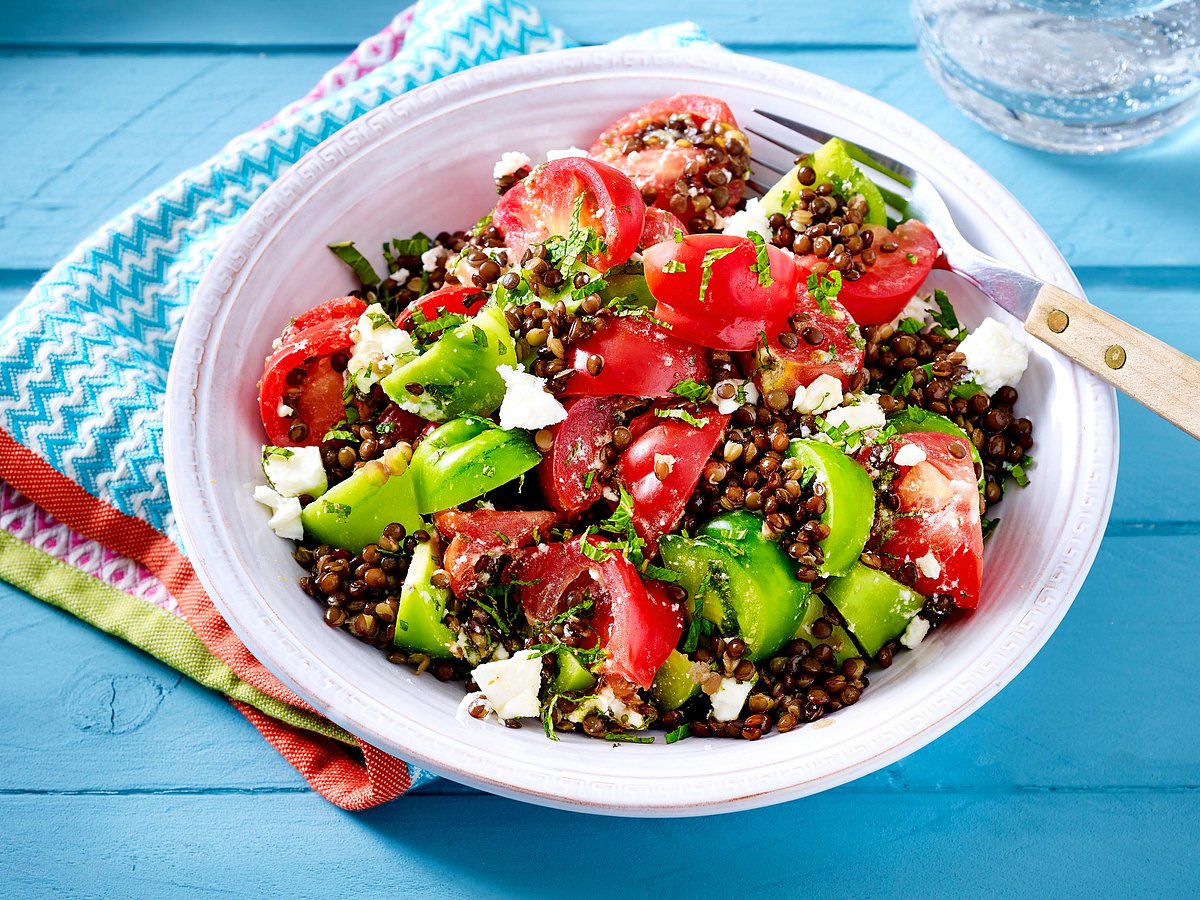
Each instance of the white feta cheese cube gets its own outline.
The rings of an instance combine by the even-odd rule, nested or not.
[[[879,405],[879,396],[874,394],[862,394],[857,397],[856,402],[851,405],[836,407],[825,414],[825,422],[831,427],[846,426],[846,444],[849,449],[854,449],[861,445],[863,436],[874,429],[882,429],[886,423],[886,417]]]
[[[540,711],[538,694],[540,690],[542,671],[541,653],[534,650],[522,650],[505,659],[486,663],[473,669],[471,675],[493,711],[500,719],[512,719],[538,715]]]
[[[938,560],[934,556],[931,550],[922,556],[913,561],[921,573],[928,578],[935,579],[939,577],[941,573],[941,566]]]
[[[930,623],[919,615],[910,620],[906,629],[900,640],[903,645],[910,649],[915,649],[924,639],[930,630]]]
[[[720,688],[711,698],[714,718],[719,721],[730,721],[738,717],[754,684],[754,680],[746,681],[739,681],[733,678],[726,677],[721,680]]]
[[[537,430],[557,423],[565,419],[567,415],[565,408],[546,388],[546,380],[508,365],[497,365],[497,371],[505,382],[506,390],[499,412],[499,423],[502,429],[524,428],[530,430]]]
[[[926,460],[928,456],[923,449],[915,444],[907,443],[897,450],[892,459],[893,463],[898,466],[914,466]]]
[[[254,488],[254,500],[274,511],[267,524],[279,537],[294,540],[301,540],[304,535],[301,520],[301,507],[298,499],[294,497],[284,497],[267,485],[261,485]]]
[[[531,161],[528,155],[519,151],[508,151],[503,153],[498,161],[493,166],[493,177],[497,179],[514,174],[522,168],[530,166]]]
[[[764,240],[769,241],[772,233],[767,214],[760,201],[756,198],[750,198],[746,203],[744,208],[723,219],[723,232],[728,235],[747,237],[751,231],[758,233]]]
[[[352,329],[353,345],[352,354],[347,363],[347,371],[357,387],[365,392],[382,377],[390,372],[402,362],[415,356],[417,351],[408,332],[395,327],[390,317],[378,303],[369,306]]]
[[[1020,380],[1028,365],[1028,348],[1024,335],[996,320],[988,317],[959,344],[958,349],[966,358],[966,365],[974,373],[976,381],[989,394],[995,393],[1003,385],[1015,386]]]
[[[843,387],[840,380],[824,372],[810,384],[797,390],[793,403],[793,409],[806,414],[819,414],[827,412],[840,405],[843,398]]]
[[[759,391],[752,381],[747,381],[739,379],[725,379],[718,382],[714,386],[711,399],[720,413],[728,415],[733,413],[745,403],[756,404],[759,399]],[[735,390],[729,399],[722,399],[717,392],[725,385],[729,385]]]
[[[324,493],[328,485],[319,447],[314,446],[285,448],[264,446],[262,450],[263,456],[263,469],[270,486],[283,497],[297,497],[307,495],[315,498]]]

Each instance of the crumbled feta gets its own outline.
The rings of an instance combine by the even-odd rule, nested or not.
[[[510,658],[483,664],[472,669],[471,676],[485,696],[491,709],[500,719],[514,719],[529,716],[537,716],[540,711],[538,695],[540,688],[543,669],[540,652],[533,650],[523,650],[513,654]]]
[[[476,720],[470,713],[471,708],[478,703],[482,703],[486,708],[488,705],[486,699],[481,691],[467,692],[458,705],[455,716],[456,720],[465,724],[469,724]]]
[[[563,149],[553,149],[546,152],[547,161],[551,161],[564,158],[579,157],[588,157],[588,151],[574,146]]]
[[[1024,336],[1003,323],[988,317],[959,344],[958,349],[966,358],[966,365],[975,374],[976,380],[989,395],[1006,385],[1016,386],[1028,366],[1028,349]]]
[[[319,447],[313,446],[288,448],[264,447],[262,448],[263,458],[263,469],[270,486],[282,497],[298,497],[306,494],[315,498],[324,493],[327,488],[327,479]]]
[[[925,619],[919,616],[916,616],[910,620],[900,641],[904,646],[910,649],[915,649],[924,639],[930,630],[930,623]]]
[[[819,414],[827,412],[840,405],[843,398],[843,387],[840,380],[824,372],[806,387],[802,387],[797,390],[793,403],[793,409],[805,414]]]
[[[756,404],[759,399],[759,392],[753,382],[739,379],[725,379],[718,382],[714,386],[711,398],[720,413],[728,415],[733,413],[745,403]],[[729,399],[723,399],[719,396],[718,392],[723,385],[731,385],[734,389],[734,393]]]
[[[449,256],[449,250],[441,246],[431,248],[423,253],[420,258],[423,270],[427,272],[433,272],[442,265]]]
[[[382,377],[388,374],[402,362],[417,355],[409,333],[401,329],[396,328],[380,304],[376,303],[367,308],[350,332],[354,342],[352,355],[348,361],[346,371],[360,390],[366,391]]]
[[[513,174],[522,168],[530,166],[531,161],[528,155],[519,151],[508,151],[503,153],[498,161],[493,166],[493,177],[497,179]]]
[[[772,233],[767,214],[760,201],[756,198],[751,198],[746,203],[744,208],[723,219],[723,229],[725,234],[745,237],[752,231],[769,241]]]
[[[879,404],[878,394],[863,394],[856,397],[857,402],[852,405],[836,407],[825,414],[826,424],[834,429],[845,424],[847,448],[854,449],[860,445],[862,436],[873,429],[882,429],[886,423],[886,418]]]
[[[914,466],[926,460],[928,456],[923,449],[915,444],[907,443],[902,446],[894,455],[892,461],[896,466]]]
[[[941,565],[933,555],[931,550],[923,556],[918,558],[913,561],[920,572],[926,577],[931,579],[935,579],[939,577],[941,573]]]
[[[546,390],[547,380],[502,363],[496,369],[505,383],[506,391],[499,412],[499,423],[502,429],[524,428],[530,430],[540,429],[558,423],[566,418],[567,412],[560,402]]]
[[[656,470],[660,464],[666,467],[667,474],[670,474],[677,460],[673,455],[656,453],[654,456],[654,466]]]
[[[631,730],[642,730],[649,724],[642,714],[629,708],[625,703],[616,697],[612,688],[606,684],[593,696],[585,699],[566,717],[570,722],[580,723],[590,714],[595,713],[603,716]]]
[[[284,418],[291,417],[294,413],[293,408],[284,403],[281,402],[277,409],[277,415]]]
[[[258,502],[274,511],[267,524],[279,537],[294,540],[302,540],[304,535],[301,519],[301,507],[298,499],[294,497],[284,497],[266,485],[255,486],[253,497]]]
[[[717,692],[711,698],[714,719],[718,721],[730,721],[736,718],[740,712],[755,681],[739,681],[733,678],[724,677]]]

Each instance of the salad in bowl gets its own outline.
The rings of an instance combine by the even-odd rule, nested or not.
[[[292,542],[301,573],[296,596],[331,626],[438,680],[464,683],[461,717],[513,726],[534,719],[551,739],[567,731],[621,743],[721,736],[751,740],[797,728],[859,701],[873,674],[982,602],[983,546],[1007,487],[1027,484],[1034,425],[1014,409],[1029,355],[1020,334],[989,318],[968,334],[946,292],[923,288],[941,256],[936,238],[919,220],[890,221],[883,196],[836,138],[801,159],[762,195],[749,190],[751,141],[720,98],[683,93],[644,105],[605,127],[589,149],[552,150],[537,164],[524,152],[497,147],[495,207],[469,229],[391,239],[374,260],[348,240],[330,247],[357,275],[362,288],[342,298],[319,298],[282,328],[260,376],[264,525]]]

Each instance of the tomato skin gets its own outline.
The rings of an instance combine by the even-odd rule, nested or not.
[[[589,151],[590,155],[597,156],[611,148],[619,148],[625,137],[636,132],[644,121],[664,121],[672,114],[684,112],[692,114],[699,124],[710,119],[736,126],[736,120],[730,108],[723,100],[705,95],[677,94],[672,96],[651,101],[623,115],[609,125],[600,135]]]
[[[737,129],[735,117],[725,101],[708,96],[680,94],[650,102],[620,117],[606,128],[590,149],[589,154],[625,172],[645,196],[653,196],[652,208],[671,211],[670,201],[676,185],[681,180],[693,185],[703,185],[701,178],[708,166],[704,149],[696,146],[682,147],[675,145],[643,148],[631,153],[625,152],[625,140],[649,123],[666,123],[673,114],[690,114],[698,126],[710,120]],[[730,215],[743,195],[745,184],[741,178],[730,180],[726,185],[729,195],[728,203],[716,212],[722,215]],[[689,223],[697,211],[690,201],[681,214]]]
[[[847,390],[855,374],[862,370],[865,357],[865,346],[856,323],[844,306],[836,299],[827,300],[825,309],[814,300],[803,284],[798,284],[793,315],[800,318],[797,324],[801,337],[795,348],[786,348],[779,341],[779,332],[768,332],[768,354],[748,354],[747,372],[755,371],[754,379],[763,394],[779,389],[793,396],[798,388],[807,386],[824,373],[837,378]],[[807,329],[816,329],[821,335],[810,333]],[[805,332],[816,342],[810,343]]]
[[[611,396],[580,397],[567,404],[568,418],[550,428],[555,440],[551,451],[537,467],[539,483],[550,506],[569,515],[575,515],[588,509],[600,500],[604,484],[594,475],[588,480],[588,471],[598,472],[601,468],[600,453],[604,445],[608,443],[618,422],[619,398]]]
[[[345,296],[327,300],[308,310],[289,322],[281,337],[281,343],[287,343],[295,339],[299,333],[321,323],[351,318],[357,320],[367,308],[367,304],[357,297]]]
[[[345,416],[342,394],[344,382],[342,374],[334,371],[330,362],[331,355],[352,347],[351,330],[359,318],[356,314],[339,318],[312,317],[308,327],[297,331],[291,327],[284,333],[288,337],[268,359],[259,386],[260,412],[269,441],[275,446],[312,446],[320,443],[325,433]],[[300,387],[300,398],[290,405],[296,414],[293,419],[278,414],[286,392],[292,389],[286,381],[293,369],[302,369],[306,375]],[[291,440],[289,430],[297,422],[303,422],[308,428],[305,440],[298,442]]]
[[[574,346],[572,365],[577,374],[570,378],[564,391],[565,396],[608,396],[620,394],[646,398],[669,398],[671,388],[686,378],[705,383],[711,373],[707,350],[682,339],[645,318],[634,316],[610,318],[605,327]],[[587,361],[590,355],[599,355],[604,361],[600,374],[593,376],[587,372]]]
[[[753,268],[757,261],[757,248],[748,238],[710,234],[685,235],[682,241],[667,240],[647,248],[643,255],[647,285],[658,302],[654,315],[670,324],[674,335],[704,346],[732,350],[746,350],[755,346],[760,331],[770,334],[781,331],[793,306],[798,275],[792,255],[772,246],[766,246],[771,284],[763,286]],[[705,255],[728,248],[728,253],[704,266]],[[705,267],[711,273],[702,300],[700,292]]]
[[[707,419],[703,427],[698,428],[680,419],[658,417],[654,409],[634,419],[629,426],[634,438],[617,463],[617,478],[633,498],[633,523],[635,531],[653,547],[659,538],[674,529],[683,515],[687,501],[694,491],[706,464],[729,422],[730,416],[718,413],[715,408],[706,407],[702,410],[689,406],[688,410],[697,417]],[[666,455],[673,459],[666,477],[660,480],[655,471],[655,455]]]
[[[609,165],[586,158],[568,157],[542,164],[502,196],[493,214],[492,222],[503,234],[512,260],[519,260],[526,247],[554,235],[566,235],[571,227],[575,201],[582,193],[581,225],[594,228],[607,248],[586,258],[588,263],[601,272],[626,261],[635,250],[644,225],[645,203],[640,192],[627,175]]]
[[[683,611],[668,599],[662,585],[643,583],[635,567],[618,551],[608,551],[601,560],[590,559],[581,551],[579,541],[536,546],[522,551],[505,570],[505,580],[518,584],[517,593],[527,617],[533,623],[544,623],[565,610],[565,594],[569,588],[586,589],[595,601],[592,624],[601,645],[609,651],[603,669],[648,689],[655,674],[677,643],[683,628]]]
[[[912,432],[891,439],[892,456],[907,443],[917,446],[926,454],[926,459],[912,466],[897,466],[891,489],[899,499],[898,514],[890,521],[887,536],[879,551],[893,569],[931,554],[938,564],[937,575],[930,577],[917,565],[917,577],[911,587],[926,597],[942,592],[951,595],[958,606],[972,610],[978,605],[983,569],[983,542],[979,506],[978,485],[973,465],[960,437],[933,432]],[[961,460],[950,453],[949,446],[956,443],[965,451]]]
[[[897,226],[894,232],[877,225],[864,225],[862,229],[871,231],[878,260],[855,281],[844,280],[838,299],[860,325],[880,324],[892,321],[917,292],[938,259],[939,244],[931,231],[919,220],[911,219]],[[813,254],[797,259],[797,266],[804,272],[811,272],[818,259]],[[892,253],[882,253],[878,248],[888,241],[897,243],[898,249]],[[909,254],[917,261],[911,261]]]
[[[544,537],[560,517],[557,513],[546,511],[481,510],[447,510],[433,514],[434,522],[442,536],[450,539],[443,556],[443,565],[450,577],[452,590],[459,596],[463,596],[487,579],[475,569],[483,557],[510,553],[533,544],[536,537]]]
[[[673,240],[677,232],[687,234],[688,230],[681,220],[670,212],[654,207],[646,207],[643,229],[638,242],[639,248],[645,248],[666,240]]]
[[[419,310],[426,321],[434,320],[444,313],[471,315],[487,301],[487,294],[472,286],[463,286],[451,285],[431,292],[413,301],[397,316],[396,327],[411,331],[414,326],[413,317]]]

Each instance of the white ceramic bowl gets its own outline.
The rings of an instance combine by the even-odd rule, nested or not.
[[[262,479],[257,457],[262,436],[256,401],[257,368],[286,319],[317,302],[355,287],[348,271],[324,246],[351,238],[368,249],[395,235],[465,227],[493,205],[491,163],[506,149],[531,152],[589,143],[607,122],[647,100],[683,91],[722,96],[746,124],[755,105],[785,113],[911,162],[935,178],[965,235],[985,250],[1069,289],[1080,289],[1066,263],[1030,215],[976,164],[916,122],[879,101],[803,71],[720,51],[643,51],[593,47],[504,61],[436,82],[367,114],[313,150],[252,206],[206,273],[179,337],[169,388],[167,439],[170,489],[186,545],[203,583],[238,635],[270,670],[325,715],[366,740],[444,776],[504,795],[553,806],[620,815],[690,815],[756,807],[818,792],[881,768],[936,738],[983,704],[1026,665],[1059,623],[1086,576],[1105,527],[1116,477],[1117,433],[1114,395],[1090,376],[1038,344],[1021,387],[1021,411],[1036,421],[1036,467],[1030,489],[1012,492],[1002,507],[1003,522],[987,546],[982,606],[975,614],[932,638],[877,677],[859,703],[815,724],[756,742],[690,740],[672,745],[618,745],[581,738],[550,742],[537,726],[516,730],[454,717],[463,689],[388,663],[381,654],[324,625],[317,607],[298,590],[289,544],[274,537],[250,491]],[[959,291],[967,322],[1002,314],[984,298]]]

